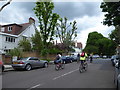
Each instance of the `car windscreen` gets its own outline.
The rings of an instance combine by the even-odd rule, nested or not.
[[[112,56],[111,59],[114,59],[114,56]]]
[[[62,55],[61,59],[65,59],[67,57],[63,56]]]
[[[27,60],[29,58],[27,57],[25,58],[21,58],[17,60]]]

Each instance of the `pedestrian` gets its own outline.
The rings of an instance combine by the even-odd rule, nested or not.
[[[80,59],[80,53],[78,53],[77,56],[77,63],[79,63]]]
[[[119,44],[116,49],[117,54],[119,61],[120,59],[120,44]]]
[[[91,53],[90,55],[90,63],[92,63],[93,59],[93,55]]]

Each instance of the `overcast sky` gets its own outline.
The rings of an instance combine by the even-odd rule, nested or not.
[[[105,26],[101,23],[103,21],[104,17],[104,13],[101,12],[100,6],[101,2],[54,2],[55,7],[54,12],[59,14],[62,17],[67,17],[69,21],[73,21],[76,20],[77,22],[77,28],[78,35],[76,39],[78,42],[82,42],[84,48],[89,33],[95,31],[96,31],[103,34],[106,37],[108,37],[108,34],[114,29],[113,27],[109,27]],[[0,14],[0,24],[8,24],[15,23],[19,24],[28,22],[28,18],[31,17],[32,17],[36,20],[36,24],[38,21],[32,9],[35,7],[35,2],[12,2],[11,4],[4,8]],[[0,6],[4,4],[4,2],[2,2],[1,1]]]

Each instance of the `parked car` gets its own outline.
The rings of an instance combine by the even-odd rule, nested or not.
[[[105,59],[108,57],[105,55],[102,57]]]
[[[4,65],[2,61],[0,61],[0,71],[2,71],[3,73],[4,69]]]
[[[15,70],[19,69],[23,69],[28,71],[34,68],[39,67],[48,67],[48,61],[44,60],[40,60],[36,57],[27,57],[25,58],[21,58],[20,60],[14,61],[13,62],[12,66]]]
[[[115,65],[118,61],[118,57],[115,55],[114,54],[111,58],[112,65],[115,66]]]
[[[92,57],[95,59],[100,58],[100,56],[98,55],[93,55]]]
[[[114,78],[114,82],[117,88],[117,90],[120,90],[120,62],[117,62],[115,65],[115,73]]]
[[[75,60],[76,62],[78,58],[77,55],[73,55],[71,56],[73,63]]]
[[[73,58],[70,56],[63,56],[59,59],[62,59],[64,63],[72,63]]]

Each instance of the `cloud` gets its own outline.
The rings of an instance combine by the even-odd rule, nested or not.
[[[28,22],[28,18],[31,17],[35,17],[34,12],[32,10],[34,6],[34,2],[26,2],[28,3],[24,2],[25,3],[21,2],[20,3],[18,2],[12,2],[11,4],[5,7],[2,11],[0,15],[1,19],[1,22],[0,23],[4,24],[5,22],[5,24],[14,23],[21,23]]]
[[[69,19],[71,20],[72,19],[76,17],[77,18],[78,17],[82,17],[86,15],[89,16],[93,17],[91,16],[98,16],[101,12],[99,6],[100,6],[100,2],[54,2],[55,6],[55,8],[54,12],[58,12],[56,13],[60,14],[61,17],[65,17],[65,16]]]

